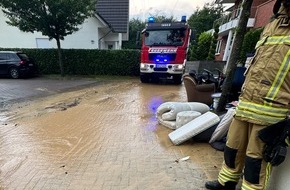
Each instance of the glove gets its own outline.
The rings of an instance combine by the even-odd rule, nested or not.
[[[277,166],[284,162],[287,152],[287,145],[285,144],[277,144],[279,145],[270,146],[266,145],[263,153],[263,157],[265,161],[270,163],[273,166]]]

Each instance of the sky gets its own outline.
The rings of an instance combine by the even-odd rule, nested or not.
[[[216,0],[130,0],[130,13],[129,19],[136,18],[138,18],[143,21],[147,20],[148,17],[153,15],[154,16],[164,16],[168,17],[173,16],[174,19],[180,20],[182,15],[183,16],[187,16],[187,19],[191,16],[196,9],[197,7],[201,8],[203,7],[205,3],[211,3],[215,1]]]

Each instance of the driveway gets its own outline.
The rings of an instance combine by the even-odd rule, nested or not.
[[[207,143],[200,143],[190,140],[178,146],[174,146],[167,135],[173,131],[157,123],[156,116],[156,110],[163,102],[174,101],[182,102],[186,101],[185,89],[183,85],[141,84],[138,79],[122,79],[109,81],[105,83],[88,80],[72,81],[60,81],[48,79],[35,78],[31,80],[19,80],[1,79],[1,90],[2,104],[6,105],[7,101],[14,103],[4,108],[0,115],[0,189],[8,190],[21,189],[37,190],[50,189],[65,190],[70,189],[105,190],[204,190],[205,181],[215,179],[222,162],[223,153],[214,149]],[[186,157],[190,159],[181,160]]]

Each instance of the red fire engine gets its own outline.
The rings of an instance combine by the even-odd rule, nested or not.
[[[191,36],[191,30],[189,26],[186,21],[186,17],[184,15],[180,22],[164,22],[158,23],[154,22],[154,18],[150,17],[146,26],[142,33],[141,63],[140,64],[140,79],[142,83],[147,83],[151,81],[155,81],[161,79],[159,78],[173,79],[175,84],[182,84],[182,75],[184,74],[187,58],[187,54],[189,47]]]

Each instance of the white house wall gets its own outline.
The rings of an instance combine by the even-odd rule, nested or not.
[[[61,44],[62,48],[67,49],[73,48],[74,49],[98,49],[98,38],[99,40],[98,31],[98,26],[101,24],[96,18],[92,17],[90,18],[85,20],[85,22],[78,28],[80,28],[79,31],[76,32],[71,35],[67,36],[66,36],[64,41],[61,41]],[[53,47],[56,47],[56,43],[55,42]]]
[[[0,11],[0,47],[5,48],[35,48],[36,46],[36,38],[43,38],[43,36],[39,33],[35,33],[33,34],[29,33],[21,32],[18,28],[10,26],[5,22],[7,19],[4,15],[2,11]]]
[[[21,31],[16,27],[9,26],[5,21],[7,20],[2,11],[0,11],[0,47],[5,48],[38,48],[37,44],[41,46],[49,46],[46,48],[57,48],[56,42],[53,38],[51,41],[45,41],[49,38],[47,36],[43,36],[40,32],[30,33],[26,33]],[[104,24],[94,17],[88,19],[80,26],[80,30],[72,34],[73,35],[66,36],[64,41],[61,41],[61,47],[65,49],[98,49],[99,47],[99,38],[101,38],[103,34],[99,34],[99,28],[105,28]],[[114,42],[118,41],[118,34],[112,33],[103,39],[106,45],[106,41],[110,42],[114,41]],[[100,47],[102,49],[108,49],[108,47]]]

